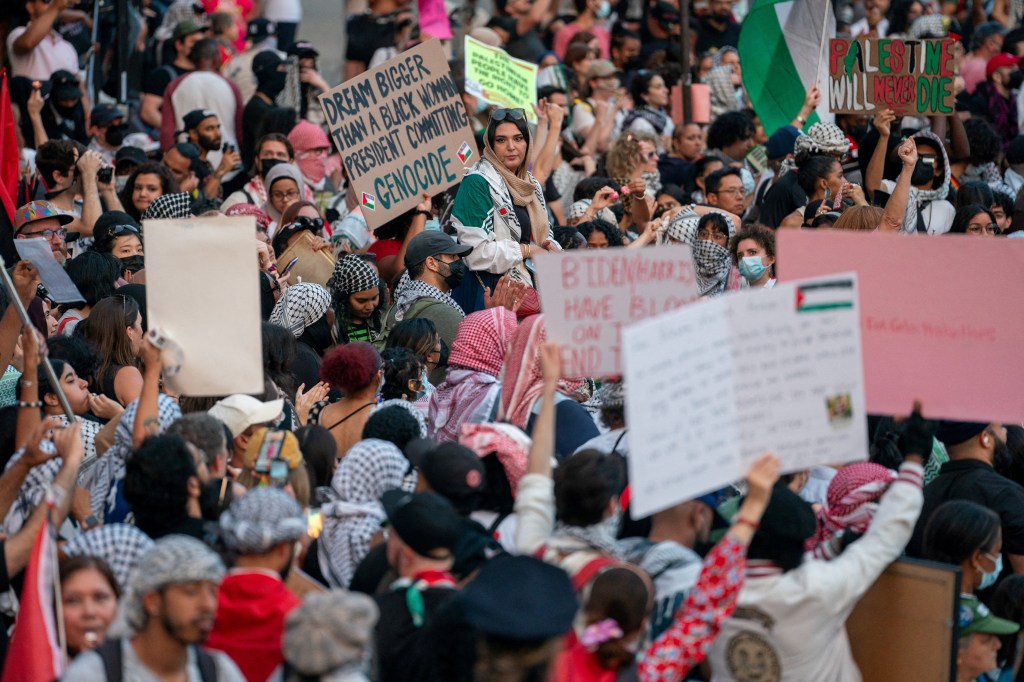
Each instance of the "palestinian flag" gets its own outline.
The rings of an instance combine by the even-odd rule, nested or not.
[[[798,286],[796,292],[796,309],[798,313],[814,312],[839,309],[853,309],[856,296],[853,279],[837,279],[806,284]]]
[[[361,204],[362,208],[372,211],[375,211],[375,195],[363,192],[361,195]]]
[[[790,123],[799,112],[807,92],[813,85],[817,76],[822,95],[818,109],[806,123],[805,128],[820,120],[832,121],[833,117],[828,112],[827,90],[828,80],[827,52],[819,72],[818,65],[824,26],[826,37],[835,37],[835,18],[830,0],[756,0],[742,24],[738,48],[746,92],[767,134],[771,135],[775,130]]]

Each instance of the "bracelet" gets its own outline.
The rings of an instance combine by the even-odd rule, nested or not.
[[[30,402],[22,401],[18,401],[18,406],[22,408],[42,408],[45,404],[41,401],[34,401]]]
[[[432,213],[430,211],[422,210],[415,210],[412,212],[413,216],[419,215],[423,215],[427,217],[429,220],[432,216]]]
[[[755,522],[739,516],[738,516],[732,521],[736,525],[747,525],[752,529],[756,531],[759,527],[759,523]]]
[[[24,387],[31,387],[35,385],[34,382],[26,380],[22,380],[21,382],[21,386]]]
[[[796,120],[802,125],[806,123],[806,119],[803,117],[799,115],[797,115],[795,119]]]

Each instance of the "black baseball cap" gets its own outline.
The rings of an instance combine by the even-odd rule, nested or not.
[[[99,104],[92,108],[90,115],[90,123],[94,126],[103,126],[108,125],[115,120],[124,118],[124,115],[119,108],[111,104]]]
[[[276,51],[270,50],[265,50],[260,52],[253,58],[252,67],[253,74],[258,77],[265,73],[275,71],[286,61],[280,57]]]
[[[186,132],[197,128],[203,120],[212,117],[217,118],[216,112],[206,109],[197,109],[189,112],[183,117],[183,129],[179,132]]]
[[[82,93],[76,76],[70,72],[65,70],[58,70],[53,73],[49,81],[50,85],[50,95],[51,99],[58,101],[77,99],[82,98]]]
[[[255,45],[276,34],[276,24],[268,19],[260,17],[249,21],[247,27],[247,36]]]
[[[393,490],[383,493],[382,502],[390,525],[403,542],[419,555],[436,559],[450,558],[462,532],[463,522],[450,502],[439,494],[431,492],[412,493],[401,490]]]
[[[126,145],[119,148],[114,158],[115,168],[121,165],[123,162],[132,163],[136,165],[141,165],[145,163],[149,160],[145,151],[137,147]]]
[[[294,43],[285,50],[289,55],[301,58],[312,57],[318,57],[319,53],[315,48],[312,42],[303,40]]]
[[[445,233],[437,230],[428,230],[416,235],[408,244],[404,260],[405,267],[409,268],[425,261],[427,258],[444,254],[455,255],[463,257],[472,252],[473,248],[469,246],[458,244],[452,237]]]
[[[445,442],[421,454],[417,467],[420,473],[425,479],[431,490],[445,497],[458,507],[467,504],[471,504],[482,492],[485,486],[485,468],[479,457],[469,448],[454,442]]]

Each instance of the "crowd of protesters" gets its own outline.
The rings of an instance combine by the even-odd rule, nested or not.
[[[745,480],[639,519],[630,514],[630,432],[621,377],[566,377],[535,288],[533,257],[541,251],[691,246],[701,297],[775,285],[777,229],[824,229],[1008,238],[1024,235],[1023,5],[1015,0],[844,0],[832,3],[838,36],[952,40],[957,110],[948,116],[844,115],[809,125],[823,95],[812,87],[789,125],[766,131],[747,96],[737,45],[747,2],[694,1],[688,26],[673,0],[494,0],[492,7],[449,5],[455,31],[539,65],[535,111],[496,107],[471,93],[451,42],[452,70],[480,152],[458,185],[372,230],[327,131],[317,96],[332,87],[318,69],[321,46],[304,39],[301,0],[128,0],[126,17],[109,0],[26,0],[7,19],[4,54],[21,170],[8,239],[45,238],[83,299],[59,305],[49,298],[35,267],[22,260],[8,272],[32,323],[23,327],[14,299],[0,295],[0,554],[0,651],[12,651],[34,635],[19,617],[31,586],[23,577],[40,529],[51,523],[59,541],[57,621],[66,644],[65,680],[602,681],[624,680],[853,681],[861,679],[846,632],[846,618],[889,563],[905,555],[955,566],[962,576],[953,655],[958,682],[1024,680],[1018,631],[1024,616],[1024,427],[1013,425],[924,420],[917,405],[902,415],[871,415],[865,462],[793,472],[771,453],[752,461]],[[251,284],[260,291],[264,390],[257,395],[179,396],[162,376],[161,352],[147,335],[145,232],[152,220],[249,216],[256,245]],[[371,0],[346,20],[345,80],[431,38],[409,0]],[[301,238],[334,260],[333,274],[323,284],[289,278],[277,258]],[[711,121],[693,123],[672,107],[671,89],[682,83],[708,85]],[[4,679],[39,679],[8,666]],[[681,59],[683,29],[693,52]]]

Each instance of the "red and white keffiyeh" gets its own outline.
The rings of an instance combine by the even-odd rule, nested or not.
[[[462,424],[458,441],[482,458],[490,454],[495,453],[508,479],[513,496],[517,494],[518,485],[527,468],[529,453],[532,441],[522,430],[510,424],[497,423],[475,424]]]
[[[818,529],[808,542],[808,547],[818,558],[829,558],[825,546],[836,533],[847,530],[861,534],[867,530],[878,507],[878,501],[897,477],[897,472],[875,463],[867,462],[858,462],[849,465],[840,470],[829,485],[825,503],[818,512]]]

